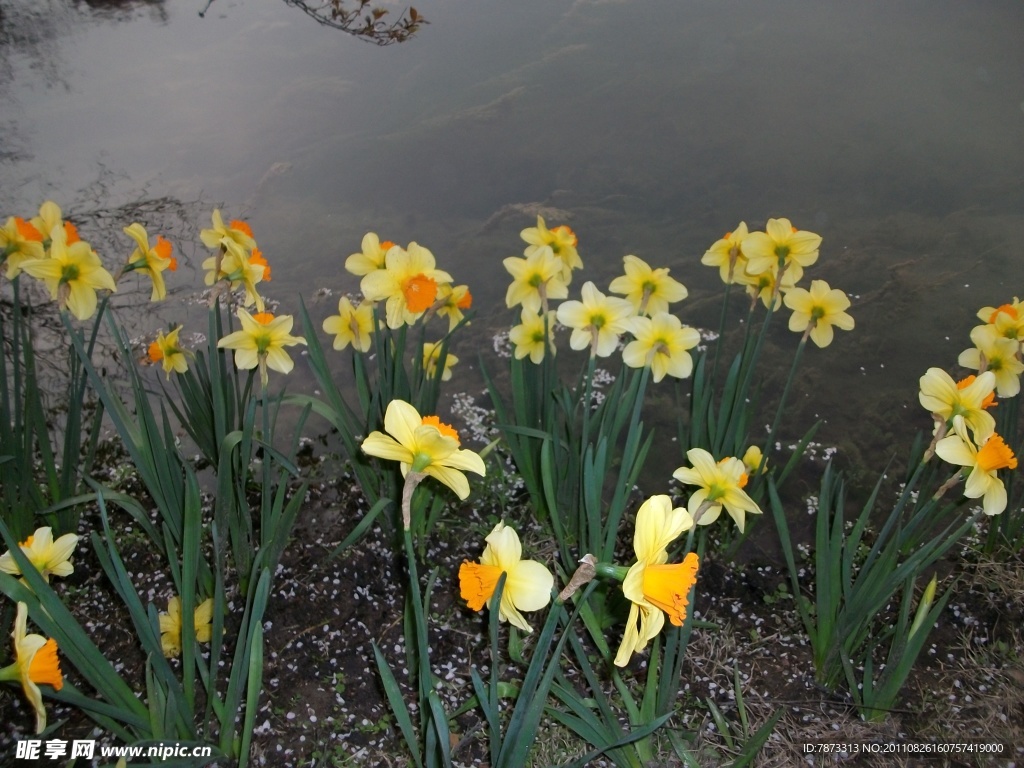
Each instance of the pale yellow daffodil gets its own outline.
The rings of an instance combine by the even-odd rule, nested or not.
[[[659,382],[667,375],[682,379],[690,376],[693,368],[693,361],[688,351],[699,344],[700,334],[696,329],[684,327],[678,318],[663,311],[650,317],[639,316],[628,319],[628,328],[635,338],[623,350],[623,362],[634,369],[650,366],[654,382]]]
[[[623,593],[631,603],[624,634],[614,661],[617,666],[626,666],[633,653],[640,652],[663,629],[666,613],[674,626],[681,626],[685,619],[690,589],[695,581],[697,569],[697,555],[691,552],[681,564],[668,565],[667,546],[681,534],[693,526],[694,520],[685,508],[673,508],[668,495],[655,495],[646,500],[637,512],[633,544],[637,562],[628,569],[622,585]]]
[[[255,286],[266,279],[270,271],[266,261],[257,249],[248,250],[234,240],[226,239],[222,243],[222,249],[214,256],[207,258],[202,265],[207,272],[205,278],[206,285],[213,285],[221,281],[227,283],[233,291],[241,286],[245,290],[244,307],[256,306],[257,311],[262,312],[265,308],[265,303]]]
[[[690,497],[687,507],[697,524],[706,525],[716,521],[724,507],[743,533],[746,513],[760,514],[761,510],[743,489],[747,483],[748,477],[744,463],[741,459],[729,457],[718,462],[704,449],[694,448],[687,451],[687,457],[692,467],[680,467],[672,474],[675,479],[685,484],[700,486]]]
[[[668,268],[652,268],[643,260],[633,255],[628,255],[623,258],[625,274],[614,279],[609,286],[609,292],[622,295],[635,306],[637,315],[653,316],[660,313],[668,312],[670,304],[683,300],[689,293],[683,284],[670,277]]]
[[[633,305],[624,299],[606,296],[597,289],[593,282],[588,281],[581,287],[581,301],[574,300],[563,302],[559,307],[556,315],[559,322],[573,330],[570,340],[570,347],[576,351],[591,347],[591,357],[607,357],[615,350],[619,339],[619,335],[629,330],[628,319],[634,315]]]
[[[233,243],[240,247],[247,252],[251,252],[256,246],[251,228],[246,222],[239,220],[232,220],[228,225],[224,224],[220,209],[214,209],[212,215],[212,228],[200,230],[200,239],[207,248],[214,249],[226,249],[229,243]]]
[[[387,407],[384,420],[385,432],[373,431],[362,443],[362,450],[369,455],[399,462],[403,478],[410,470],[431,476],[450,488],[463,500],[469,496],[469,484],[464,472],[469,471],[485,476],[485,466],[480,456],[472,451],[461,449],[458,432],[435,416],[422,417],[410,403],[394,399]]]
[[[163,270],[176,271],[177,263],[172,255],[172,244],[158,234],[156,244],[151,247],[146,229],[140,223],[134,223],[122,230],[136,242],[137,247],[129,256],[124,271],[144,271],[150,276],[153,286],[151,301],[163,300],[166,296],[166,288],[163,276]]]
[[[509,309],[521,304],[523,309],[538,314],[548,309],[548,300],[568,298],[568,284],[562,277],[562,263],[549,248],[536,248],[527,258],[509,257],[504,259],[502,263],[513,279],[506,292],[506,304]]]
[[[514,355],[516,359],[522,359],[528,356],[533,364],[540,364],[549,350],[551,354],[555,354],[554,326],[556,321],[556,313],[551,309],[544,315],[524,308],[521,312],[521,324],[512,327],[509,333],[509,339],[514,346]]]
[[[148,347],[148,357],[151,363],[161,363],[168,380],[171,372],[184,373],[188,370],[188,362],[187,358],[191,353],[180,346],[179,336],[182,326],[178,325],[167,333],[159,332],[156,338]]]
[[[449,321],[449,334],[464,320],[464,311],[472,307],[472,296],[467,285],[452,286],[449,282],[438,286],[438,291],[434,306],[434,310],[439,317],[446,317]]]
[[[837,289],[831,289],[826,281],[813,280],[809,291],[801,288],[793,288],[786,293],[784,299],[785,305],[794,311],[788,323],[790,330],[809,334],[811,340],[820,348],[828,346],[833,340],[833,326],[842,330],[853,330],[855,323],[854,319],[844,311],[849,308],[850,302],[845,293]]]
[[[1020,377],[1024,369],[1024,365],[1020,358],[1020,343],[1015,339],[1007,338],[1001,335],[993,324],[974,327],[969,335],[975,347],[959,353],[958,364],[969,369],[992,372],[996,379],[996,392],[1000,398],[1014,397],[1020,390]]]
[[[722,281],[727,284],[737,283],[738,278],[744,274],[747,264],[747,259],[743,252],[742,244],[748,234],[748,229],[745,222],[741,222],[734,231],[728,232],[708,249],[702,257],[702,264],[719,268]]]
[[[437,369],[441,353],[441,342],[435,343],[424,343],[422,353],[422,364],[427,377],[433,379],[437,374]],[[449,381],[452,377],[452,367],[459,362],[459,359],[449,351],[445,355],[444,365],[441,375],[441,381]]]
[[[42,234],[30,223],[19,217],[9,217],[3,227],[0,227],[0,265],[6,265],[6,277],[13,280],[21,271],[21,265],[26,261],[45,258],[45,252]]]
[[[20,543],[20,549],[40,574],[48,581],[50,574],[65,577],[73,573],[71,557],[79,539],[76,534],[68,533],[54,541],[52,531],[49,526],[38,527],[25,541]],[[21,575],[21,570],[9,551],[0,557],[0,571],[13,575]]]
[[[396,329],[415,322],[424,312],[432,307],[437,296],[438,285],[444,282],[451,282],[451,275],[436,268],[435,258],[429,250],[413,242],[405,249],[396,246],[389,249],[386,255],[384,268],[375,270],[364,275],[361,282],[361,290],[369,301],[385,301],[386,321],[389,328]]]
[[[772,266],[759,273],[753,274],[749,270],[735,276],[735,282],[746,286],[745,291],[752,299],[752,304],[760,299],[766,308],[772,307],[773,311],[778,311],[782,304],[783,296],[795,287],[796,279],[793,273],[787,270],[779,281],[779,271],[777,266]]]
[[[338,314],[325,319],[322,327],[325,332],[334,335],[333,348],[340,351],[346,348],[350,344],[360,352],[368,352],[372,344],[374,328],[373,303],[368,301],[361,302],[357,308],[348,298],[343,296],[339,299]]]
[[[239,309],[237,315],[243,328],[226,336],[218,341],[218,348],[235,349],[235,367],[244,370],[259,367],[262,386],[266,387],[268,380],[267,367],[286,374],[292,370],[294,363],[283,348],[307,343],[304,338],[292,336],[293,318],[287,314],[277,317],[269,313],[259,313],[251,316],[245,309]]]
[[[988,325],[993,325],[998,334],[1006,338],[1024,341],[1024,310],[1018,298],[1014,297],[1013,302],[996,307],[983,307],[976,315]]]
[[[996,384],[996,377],[991,371],[956,382],[942,369],[933,366],[919,380],[920,387],[919,400],[922,406],[944,422],[948,422],[955,417],[962,417],[973,433],[975,440],[983,443],[995,432],[995,418],[986,410],[995,404],[994,391]]]
[[[472,610],[479,611],[492,599],[501,574],[505,573],[506,577],[499,606],[499,619],[510,623],[525,632],[532,632],[532,628],[523,617],[521,611],[536,611],[546,606],[550,601],[554,580],[550,571],[540,563],[532,560],[523,560],[520,540],[515,530],[499,522],[486,538],[487,544],[478,563],[464,561],[459,569],[460,594]]]
[[[28,607],[24,602],[18,602],[12,638],[14,642],[15,659],[14,663],[0,670],[0,681],[19,682],[36,716],[36,734],[41,733],[46,729],[47,716],[39,686],[41,684],[51,686],[55,692],[63,688],[63,677],[59,666],[58,649],[55,639],[47,639],[40,635],[27,633],[27,623]]]
[[[69,245],[66,228],[56,225],[50,232],[49,258],[23,261],[21,267],[24,272],[44,281],[53,299],[57,300],[61,309],[67,308],[78,320],[86,320],[95,313],[97,305],[97,289],[105,289],[113,292],[117,289],[112,275],[104,269],[98,256],[87,242],[79,240]]]
[[[571,281],[571,276],[574,269],[582,268],[583,264],[577,250],[578,240],[571,228],[566,225],[561,225],[549,230],[546,225],[544,219],[538,214],[536,227],[527,228],[521,231],[521,237],[528,245],[523,254],[528,258],[540,249],[549,248],[560,261],[562,282],[568,285]]]
[[[787,218],[768,219],[765,232],[750,232],[742,243],[742,250],[748,261],[747,273],[757,275],[763,273],[767,268],[775,267],[792,275],[793,282],[799,282],[804,268],[813,264],[817,260],[822,239],[820,235],[796,229]]]
[[[376,233],[370,232],[362,237],[361,252],[352,254],[346,259],[345,268],[349,273],[360,277],[379,269],[383,269],[385,265],[386,254],[395,244],[389,241],[381,242]]]
[[[169,599],[167,613],[162,613],[158,616],[162,650],[165,657],[172,658],[179,656],[181,652],[182,623],[181,618],[181,604],[179,596],[174,596]],[[207,598],[193,610],[193,624],[196,640],[201,643],[210,642],[212,635],[213,598]]]
[[[963,417],[958,415],[953,417],[953,433],[939,440],[935,446],[935,454],[949,463],[970,468],[963,494],[968,498],[981,498],[984,513],[991,516],[1002,513],[1007,505],[1007,492],[997,473],[999,469],[1016,469],[1018,460],[1000,435],[994,433],[978,446],[970,437]]]

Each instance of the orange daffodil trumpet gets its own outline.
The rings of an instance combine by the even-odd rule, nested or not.
[[[293,317],[286,315],[275,317],[270,313],[259,313],[251,316],[245,309],[239,309],[237,315],[243,328],[218,340],[218,348],[235,349],[235,365],[240,369],[251,369],[259,367],[261,382],[265,389],[268,382],[267,367],[287,375],[295,365],[285,350],[286,347],[307,343],[305,339],[291,335]]]
[[[20,682],[26,698],[34,709],[36,717],[36,733],[42,733],[46,727],[47,717],[39,685],[46,685],[59,692],[63,686],[63,676],[59,667],[58,650],[55,639],[47,639],[40,635],[27,633],[27,621],[28,609],[27,604],[19,601],[12,634],[15,657],[14,663],[0,670],[0,681]]]
[[[71,557],[79,539],[77,535],[69,533],[59,537],[55,542],[50,526],[40,527],[21,544],[19,548],[45,580],[49,581],[50,574],[65,577],[74,573]],[[8,552],[0,556],[0,571],[16,576],[22,573],[12,554]]]
[[[663,628],[666,614],[673,625],[681,626],[686,617],[690,589],[695,582],[698,565],[698,555],[689,553],[681,564],[668,565],[667,546],[683,532],[693,527],[694,520],[685,508],[673,508],[668,495],[655,495],[644,502],[637,513],[633,545],[637,562],[627,570],[622,585],[623,593],[632,602],[624,634],[614,661],[617,666],[626,666],[633,653],[642,651]]]
[[[469,485],[464,472],[469,471],[485,476],[485,466],[480,456],[472,451],[460,448],[459,436],[456,430],[440,421],[437,416],[421,416],[411,404],[401,400],[393,400],[388,405],[384,420],[385,432],[373,431],[362,443],[362,450],[369,455],[399,462],[403,477],[413,472],[429,475],[450,488],[463,500],[469,496]]]
[[[745,463],[740,458],[728,457],[718,462],[704,449],[694,448],[687,451],[687,457],[692,467],[679,467],[672,476],[681,483],[700,486],[690,497],[687,508],[697,524],[706,525],[716,521],[724,507],[743,533],[746,513],[761,514],[760,508],[742,489],[746,486],[748,478]]]
[[[990,516],[1000,514],[1007,507],[1007,492],[997,473],[1001,469],[1016,469],[1017,460],[1012,451],[1001,436],[995,433],[977,443],[969,436],[964,416],[955,415],[952,422],[953,432],[936,443],[934,452],[945,461],[969,469],[964,491],[966,498],[981,498],[984,513]],[[946,490],[944,485],[937,496]],[[954,479],[963,471],[959,471]]]
[[[177,263],[173,256],[171,243],[158,234],[155,245],[150,246],[148,233],[140,223],[134,223],[122,230],[136,243],[136,249],[130,254],[121,274],[135,270],[145,272],[150,276],[153,286],[150,301],[162,301],[166,296],[166,286],[162,274],[164,270],[176,271]]]
[[[523,617],[521,611],[534,611],[542,609],[550,602],[554,579],[549,570],[540,563],[532,560],[523,560],[520,540],[515,530],[499,522],[485,539],[487,544],[478,563],[463,561],[459,571],[459,577],[461,596],[472,610],[480,611],[493,597],[501,573],[507,574],[498,608],[500,620],[509,622],[524,632],[532,632],[532,628]]]
[[[844,311],[849,308],[850,302],[845,293],[837,289],[831,289],[826,281],[813,280],[809,291],[801,288],[793,288],[787,292],[784,298],[785,305],[794,311],[788,323],[790,330],[804,333],[805,338],[809,335],[811,340],[820,348],[828,346],[833,340],[833,327],[851,331],[854,327],[854,319]]]
[[[168,602],[168,611],[158,615],[162,650],[165,657],[172,658],[179,656],[182,650],[181,643],[182,626],[181,615],[181,604],[179,596],[172,596]],[[212,618],[214,602],[212,598],[207,598],[194,609],[193,618],[193,627],[195,632],[196,640],[201,643],[210,642],[212,635]]]

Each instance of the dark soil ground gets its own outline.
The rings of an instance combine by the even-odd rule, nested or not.
[[[779,708],[784,712],[755,764],[765,766],[1024,765],[1024,560],[995,563],[957,553],[959,586],[890,717],[882,724],[863,723],[847,699],[822,691],[814,684],[810,653],[779,566],[755,547],[745,547],[735,563],[709,555],[701,569],[694,615],[704,622],[693,634],[679,696],[680,710],[670,726],[689,739],[701,766],[724,765],[742,741],[737,685],[753,732]],[[276,577],[265,619],[265,689],[256,721],[253,763],[268,766],[411,766],[385,700],[374,663],[371,641],[378,643],[402,681],[406,658],[402,631],[403,571],[390,539],[378,528],[339,558],[329,555],[366,510],[356,486],[327,462],[312,461],[315,480]],[[440,570],[431,610],[432,665],[449,712],[471,696],[470,666],[487,667],[485,615],[469,611],[458,598],[456,571],[463,559],[476,559],[501,510],[522,529],[524,550],[538,560],[553,557],[553,549],[519,520],[509,501],[482,493],[477,508],[447,511],[431,537],[424,563]],[[123,666],[123,675],[142,691],[144,661],[128,619],[85,540],[76,551],[74,575],[56,584],[100,648]],[[999,757],[971,755],[931,759],[855,754],[851,750],[808,755],[806,745],[936,741],[998,742],[1004,750]],[[117,520],[118,542],[140,594],[164,611],[171,592],[170,581],[127,516]],[[15,739],[30,737],[34,717],[15,688],[0,690],[0,764],[28,765],[13,759]],[[533,751],[535,765],[559,764],[584,753],[586,748],[560,727],[545,722]],[[487,765],[486,734],[472,710],[455,721],[455,759],[461,765]],[[52,738],[107,738],[80,713],[50,701],[49,721],[62,723]],[[118,472],[107,478],[129,492],[143,494],[131,473]],[[732,733],[723,734],[709,713],[708,700],[722,711]],[[94,513],[85,513],[80,531],[87,535],[97,523]],[[665,741],[661,765],[681,765]],[[644,673],[644,658],[634,659],[634,672]]]

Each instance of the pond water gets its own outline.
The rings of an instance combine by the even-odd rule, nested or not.
[[[453,351],[467,361],[515,316],[502,305],[507,278],[499,259],[522,252],[518,234],[539,207],[577,232],[586,278],[606,287],[628,252],[665,267],[691,291],[677,312],[687,324],[716,328],[721,293],[717,272],[698,263],[706,247],[741,221],[760,229],[768,217],[783,216],[824,236],[819,263],[806,272],[850,293],[858,327],[825,350],[807,349],[795,419],[828,418],[820,438],[875,468],[931,422],[917,404],[917,378],[933,364],[953,372],[978,308],[1024,295],[1024,5],[1014,0],[849,3],[649,0],[426,0],[417,8],[429,21],[410,42],[380,48],[318,24],[281,0],[215,0],[203,18],[200,0],[77,3],[10,0],[0,21],[0,215],[27,215],[49,197],[71,214],[114,209],[139,199],[178,201],[196,217],[171,235],[191,266],[171,280],[192,291],[204,253],[195,236],[217,203],[229,218],[247,218],[275,272],[271,292],[289,313],[319,288],[354,291],[358,282],[341,268],[366,231],[428,246],[457,281],[469,283],[476,300],[475,330]],[[778,321],[770,351],[787,369],[798,338]],[[318,318],[333,310],[330,300],[313,308]],[[125,254],[100,250],[109,266]]]

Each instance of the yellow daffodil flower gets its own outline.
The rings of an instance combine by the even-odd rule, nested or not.
[[[764,460],[764,466],[761,466],[763,455],[759,446],[751,445],[746,451],[741,459],[748,475],[758,474],[759,466],[761,475],[767,471],[767,466],[768,462]]]
[[[304,338],[292,336],[293,318],[287,314],[276,318],[270,313],[260,313],[251,315],[243,309],[239,309],[237,315],[242,325],[242,329],[230,334],[219,340],[218,348],[235,349],[235,367],[245,370],[259,367],[262,385],[266,387],[268,380],[267,367],[287,375],[295,365],[284,348],[290,346],[307,343]]]
[[[269,267],[257,249],[248,250],[233,240],[225,239],[222,243],[222,250],[215,255],[204,260],[202,267],[207,270],[205,278],[206,285],[213,285],[221,281],[227,282],[232,290],[243,287],[245,291],[244,307],[255,306],[261,313],[265,307],[264,301],[257,291],[256,284],[262,282],[269,273]]]
[[[605,296],[597,289],[593,282],[587,281],[581,288],[581,301],[572,300],[564,302],[559,306],[556,316],[559,322],[573,330],[570,340],[570,347],[576,351],[591,347],[591,356],[608,357],[616,348],[620,334],[629,329],[628,319],[634,315],[633,304],[623,299]]]
[[[441,342],[435,343],[427,343],[423,344],[422,364],[427,376],[432,379],[436,376],[438,363],[441,352]],[[444,368],[441,374],[441,381],[449,381],[452,377],[452,367],[459,362],[459,358],[455,356],[450,351],[445,354]]]
[[[703,525],[712,524],[719,516],[723,506],[736,523],[742,534],[745,524],[745,513],[761,514],[761,510],[753,500],[742,490],[747,483],[748,476],[743,461],[730,456],[716,463],[711,454],[701,448],[694,448],[687,451],[687,457],[692,467],[680,467],[672,474],[675,479],[685,484],[700,486],[689,498],[688,508],[697,523]]]
[[[168,611],[158,615],[162,650],[165,657],[172,658],[179,656],[182,649],[181,644],[182,626],[180,597],[174,596],[168,600]],[[208,598],[194,609],[193,618],[193,625],[195,632],[196,640],[201,643],[206,643],[210,641],[212,636],[212,618],[214,602],[212,598]]]
[[[703,264],[719,268],[722,281],[727,284],[735,283],[738,277],[744,274],[747,264],[747,259],[742,250],[742,244],[748,233],[746,222],[741,222],[734,231],[728,232],[705,252],[701,260]]]
[[[403,477],[411,470],[429,475],[450,488],[463,500],[469,496],[469,485],[463,471],[472,471],[484,477],[486,468],[480,456],[472,451],[461,449],[458,432],[435,416],[422,417],[410,403],[394,399],[388,406],[385,414],[384,425],[387,434],[377,431],[372,432],[362,443],[362,450],[369,455],[399,462]]]
[[[555,354],[554,326],[556,321],[556,313],[552,310],[543,315],[524,308],[521,312],[521,323],[510,330],[509,337],[514,346],[514,354],[516,359],[522,359],[528,356],[533,364],[540,364],[546,355],[546,349],[549,349],[551,354]]]
[[[636,368],[650,366],[654,382],[659,382],[667,375],[682,379],[690,376],[694,363],[688,351],[696,346],[700,340],[699,332],[692,328],[683,326],[679,318],[662,311],[650,317],[639,316],[628,319],[628,328],[635,340],[627,344],[623,352],[623,360],[626,365]]]
[[[577,252],[578,239],[572,229],[565,225],[558,226],[550,230],[546,226],[544,219],[538,215],[536,227],[528,228],[521,231],[521,237],[528,245],[523,254],[528,258],[538,250],[548,247],[561,263],[561,280],[567,285],[571,282],[572,269],[582,268],[583,264]]]
[[[549,248],[537,248],[527,258],[509,257],[503,260],[503,264],[513,279],[506,292],[506,304],[509,309],[519,305],[535,314],[547,311],[548,300],[568,298],[568,283],[562,278],[562,263]]]
[[[232,220],[229,225],[225,225],[219,209],[214,209],[212,215],[212,228],[201,230],[200,235],[201,240],[208,249],[226,249],[229,243],[234,243],[246,252],[251,252],[256,245],[251,228],[246,222],[238,220]]]
[[[970,468],[964,491],[966,498],[982,498],[985,515],[996,515],[1004,511],[1007,505],[1007,492],[997,473],[999,469],[1016,469],[1017,459],[1002,437],[994,433],[978,446],[968,436],[966,424],[963,417],[958,415],[953,418],[953,433],[939,440],[935,446],[935,453],[949,463]]]
[[[41,733],[46,729],[47,716],[39,685],[47,685],[59,692],[63,686],[63,677],[59,666],[58,649],[55,639],[47,639],[40,635],[27,633],[27,621],[28,609],[26,603],[18,602],[15,621],[12,637],[14,642],[15,662],[7,667],[0,669],[0,681],[19,682],[36,715],[36,734]]]
[[[460,591],[462,599],[466,600],[471,610],[480,611],[493,596],[501,573],[507,574],[499,607],[499,619],[510,623],[525,632],[532,632],[532,628],[523,617],[521,611],[534,611],[542,609],[550,602],[554,580],[550,571],[540,563],[532,560],[523,560],[520,540],[515,530],[499,522],[485,539],[487,544],[478,563],[463,561],[459,571]]]
[[[343,296],[339,299],[338,314],[325,319],[323,323],[323,330],[327,333],[334,335],[333,349],[341,351],[350,344],[360,352],[368,352],[372,344],[373,332],[373,302],[363,302],[356,308],[348,298]]]
[[[998,307],[983,307],[976,315],[987,324],[995,327],[997,333],[1003,337],[1018,340],[1024,340],[1024,309],[1021,305],[1018,298],[1014,297],[1013,303],[1005,304]]]
[[[384,268],[375,270],[364,275],[361,282],[361,290],[369,301],[386,301],[386,320],[389,328],[394,329],[413,323],[435,303],[439,283],[451,282],[451,276],[446,272],[436,269],[435,258],[429,250],[413,242],[405,250],[396,246],[389,249],[386,255]]]
[[[61,208],[54,201],[45,201],[40,207],[38,216],[32,218],[30,222],[31,226],[42,235],[44,248],[49,248],[51,235],[54,228],[59,227],[64,231],[66,245],[72,245],[80,241],[77,229],[73,223],[64,221]]]
[[[990,371],[977,376],[970,376],[956,383],[946,372],[933,366],[919,380],[920,387],[919,400],[922,406],[945,423],[957,416],[962,417],[971,429],[975,440],[983,443],[995,432],[995,418],[986,410],[995,405],[994,392],[996,381],[995,375]]]
[[[622,588],[631,605],[623,637],[614,661],[617,666],[626,666],[633,653],[640,652],[663,629],[666,612],[673,626],[681,626],[685,619],[689,592],[696,578],[697,555],[691,552],[680,565],[667,565],[667,546],[681,534],[693,526],[694,520],[685,508],[673,508],[668,495],[655,495],[646,500],[637,512],[633,544],[637,561],[626,573]]]
[[[65,577],[74,572],[71,557],[79,539],[77,535],[68,533],[54,541],[51,527],[45,526],[39,528],[20,545],[21,550],[40,574],[48,581],[51,574],[58,576]],[[21,571],[10,552],[0,556],[0,571],[13,575],[20,575]]]
[[[69,245],[66,229],[56,225],[50,232],[49,258],[24,261],[21,266],[23,271],[45,282],[53,300],[58,300],[61,309],[67,308],[78,320],[86,320],[95,313],[97,304],[96,290],[101,289],[117,291],[112,275],[104,269],[100,260],[89,244],[80,240]]]
[[[785,293],[784,304],[794,311],[788,323],[790,330],[807,334],[819,348],[827,347],[833,340],[833,326],[845,330],[852,330],[854,326],[854,319],[844,311],[851,305],[845,293],[837,289],[831,289],[826,281],[813,280],[809,291],[801,288],[794,288]]]
[[[818,235],[807,231],[797,230],[787,218],[769,219],[766,225],[766,232],[752,232],[742,241],[742,250],[748,260],[747,272],[756,275],[773,266],[792,274],[793,283],[800,281],[804,268],[813,264],[817,259],[822,238]]]
[[[148,347],[148,358],[151,363],[160,362],[168,380],[172,371],[179,373],[185,373],[188,369],[187,355],[192,354],[180,346],[179,336],[182,326],[178,325],[165,335],[161,330],[155,340]]]
[[[975,347],[961,352],[958,358],[958,364],[969,369],[992,372],[996,379],[996,391],[999,397],[1003,398],[1016,396],[1020,390],[1020,376],[1024,369],[1019,353],[1020,345],[1018,341],[1001,335],[994,325],[975,326],[969,335]]]
[[[6,265],[7,270],[6,275],[8,279],[14,279],[21,271],[21,264],[26,261],[45,258],[45,253],[42,234],[30,223],[19,217],[9,217],[3,227],[0,227],[0,264]]]
[[[379,269],[383,269],[385,265],[386,254],[395,244],[389,241],[381,242],[375,233],[369,232],[362,238],[361,247],[361,252],[352,254],[346,259],[345,268],[349,273],[360,277]]]
[[[778,311],[782,304],[783,296],[795,287],[796,280],[793,274],[787,270],[782,276],[781,283],[779,279],[779,271],[777,266],[772,266],[759,273],[753,274],[749,271],[735,275],[735,282],[746,286],[745,290],[752,300],[753,305],[759,298],[767,309],[770,305],[774,311]]]
[[[609,286],[609,292],[624,295],[634,306],[638,315],[653,316],[660,313],[668,312],[670,304],[687,298],[688,292],[684,285],[670,277],[668,268],[653,269],[643,260],[633,255],[628,255],[623,258],[625,274],[614,279]]]
[[[156,244],[150,248],[148,233],[140,223],[134,223],[122,230],[137,243],[137,248],[130,254],[124,272],[137,270],[147,272],[152,280],[153,286],[151,301],[163,300],[166,296],[166,288],[162,273],[165,270],[176,271],[177,263],[171,254],[172,246],[170,242],[158,235]]]
[[[447,317],[449,321],[449,334],[464,319],[464,311],[470,309],[472,305],[472,297],[467,285],[452,286],[449,282],[438,286],[438,291],[434,306],[437,316]]]

